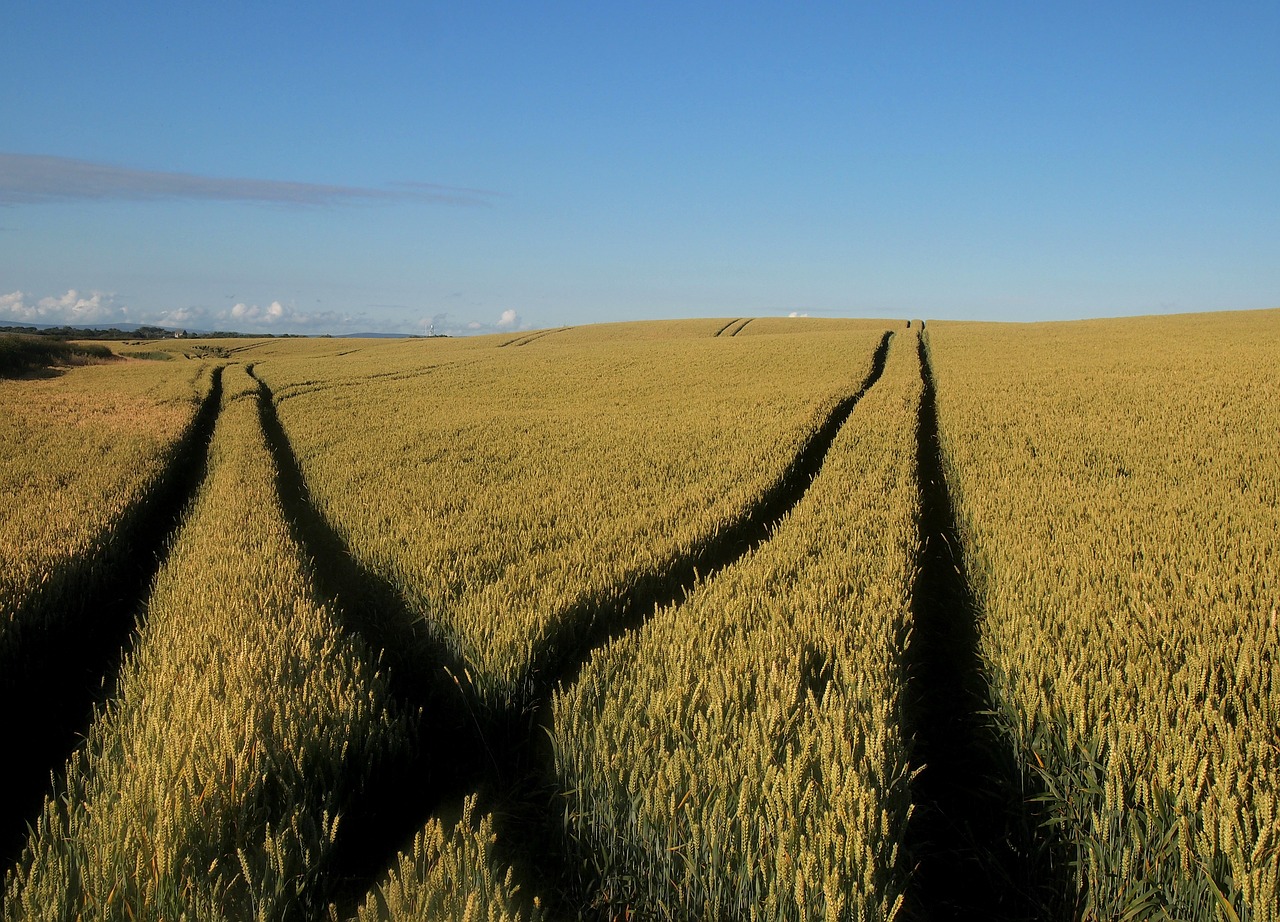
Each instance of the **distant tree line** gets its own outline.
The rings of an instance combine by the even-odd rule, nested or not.
[[[58,340],[134,340],[169,339],[178,336],[185,338],[270,338],[272,334],[250,334],[228,331],[198,332],[176,331],[155,326],[143,325],[131,330],[122,330],[118,328],[96,329],[65,326],[55,327],[0,326],[0,333],[45,337]]]

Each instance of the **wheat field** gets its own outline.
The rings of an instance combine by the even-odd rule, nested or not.
[[[748,317],[567,327],[450,340],[229,339],[117,344],[122,359],[0,379],[0,646],[6,719],[52,722],[56,746],[12,746],[26,772],[13,792],[2,914],[5,919],[492,919],[918,919],[958,912],[957,879],[985,893],[986,918],[1276,920],[1280,903],[1278,593],[1280,582],[1280,311],[1018,325]],[[947,832],[966,807],[930,776],[928,701],[964,701],[978,748],[1005,770],[983,777],[984,796],[1026,832],[1015,844]],[[936,544],[946,542],[968,603],[920,595]],[[948,686],[913,650],[959,659],[982,681],[980,702]],[[973,651],[915,645],[940,617],[972,627]],[[41,710],[39,676],[58,680],[65,662],[67,683],[85,691],[74,708]],[[1001,849],[1037,879],[1013,899]],[[922,510],[940,496],[951,517],[943,532]],[[120,636],[92,629],[108,598]],[[944,474],[928,478],[922,460],[937,444]]]

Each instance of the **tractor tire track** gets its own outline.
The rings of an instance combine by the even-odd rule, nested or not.
[[[731,337],[735,337],[743,331],[755,318],[747,318],[742,321],[740,326],[739,326],[729,334]]]
[[[495,747],[508,774],[491,787],[481,805],[494,814],[500,852],[524,882],[523,893],[540,893],[550,918],[572,918],[591,900],[569,859],[562,824],[563,796],[556,782],[549,740],[551,700],[557,687],[574,683],[593,651],[642,626],[663,608],[683,601],[696,586],[747,555],[770,537],[777,525],[800,502],[819,473],[834,439],[858,403],[882,376],[893,334],[887,331],[873,355],[872,368],[856,392],[839,401],[819,427],[805,441],[777,481],[752,506],[698,550],[668,562],[656,575],[635,580],[609,595],[613,602],[581,604],[570,610],[549,629],[541,654],[535,654],[524,684],[531,691],[528,702],[507,714]]]
[[[334,389],[347,389],[368,384],[409,381],[428,376],[442,369],[458,370],[477,363],[473,360],[469,361],[443,362],[405,371],[383,372],[365,375],[359,375],[320,382],[316,381],[304,381],[286,385],[279,390],[272,392],[271,399],[277,405],[297,397],[315,394]]]
[[[360,802],[352,805],[339,827],[326,895],[349,913],[441,803],[468,789],[485,746],[481,727],[462,686],[453,677],[465,675],[465,665],[457,651],[440,642],[426,628],[419,613],[387,578],[360,562],[344,538],[317,507],[277,410],[278,399],[251,365],[246,369],[259,383],[259,417],[276,469],[276,485],[294,540],[312,560],[317,589],[329,602],[340,627],[378,657],[397,705],[414,718],[412,736],[397,753],[373,769],[372,780]]]
[[[820,470],[832,442],[860,399],[882,375],[893,333],[886,332],[874,353],[872,367],[856,392],[840,400],[801,445],[778,479],[747,509],[694,551],[672,558],[654,574],[629,577],[599,597],[585,600],[557,617],[533,654],[521,685],[524,695],[499,712],[480,713],[459,680],[465,665],[458,653],[423,629],[421,616],[386,578],[363,565],[313,501],[300,466],[276,410],[277,399],[259,376],[261,421],[276,464],[278,488],[296,540],[314,560],[319,590],[334,601],[346,628],[383,656],[394,696],[409,712],[419,714],[416,742],[395,765],[382,766],[364,802],[355,806],[340,826],[332,897],[340,910],[351,911],[432,816],[456,811],[463,796],[479,790],[483,809],[493,811],[505,858],[526,878],[549,886],[523,886],[524,893],[546,892],[554,907],[556,888],[571,877],[560,837],[557,792],[544,728],[555,687],[573,682],[595,649],[642,625],[657,611],[686,597],[698,582],[727,567],[767,540],[780,520],[801,500]]]
[[[96,706],[112,697],[119,668],[146,610],[150,586],[164,562],[187,509],[205,479],[209,446],[221,405],[221,366],[212,370],[209,389],[191,423],[173,447],[161,475],[114,529],[97,544],[98,551],[68,563],[61,576],[73,588],[71,601],[45,599],[36,593],[24,608],[32,613],[52,602],[63,606],[55,624],[36,617],[37,627],[24,627],[14,643],[6,643],[0,655],[0,738],[15,742],[5,761],[10,774],[4,798],[0,798],[0,857],[11,866],[20,856],[29,823],[34,822],[69,756],[87,734]]]
[[[571,328],[566,326],[537,332],[512,339],[499,345],[499,348],[510,346],[515,347],[519,347],[527,345],[537,340],[553,334],[566,331]]]
[[[691,552],[668,560],[653,575],[634,578],[612,589],[604,597],[617,601],[589,600],[571,608],[549,626],[540,652],[535,654],[523,684],[532,690],[530,704],[548,696],[556,684],[573,682],[594,649],[639,626],[659,608],[681,601],[700,579],[706,579],[745,556],[769,537],[776,526],[800,501],[816,477],[836,436],[860,400],[882,376],[893,333],[885,333],[873,356],[872,367],[856,392],[840,400],[816,429],[806,439],[778,478],[752,505],[716,532],[716,536]]]
[[[726,323],[714,333],[711,335],[714,337],[720,337],[727,330],[735,324],[739,322],[741,318],[736,318]]]
[[[944,469],[939,437],[935,381],[923,331],[916,334],[923,388],[917,426],[917,475],[921,499],[919,547],[912,603],[913,630],[904,658],[909,677],[906,710],[914,742],[913,769],[919,773],[912,786],[915,811],[907,831],[906,850],[915,870],[904,911],[910,920],[972,919],[1013,920],[1041,918],[1031,897],[1037,870],[1032,866],[1030,839],[1018,790],[1009,783],[1014,765],[987,715],[989,692],[978,648],[980,609],[969,581],[954,507]]]

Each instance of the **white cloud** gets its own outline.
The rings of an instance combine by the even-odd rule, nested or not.
[[[0,317],[11,320],[30,321],[35,309],[28,308],[25,302],[25,295],[21,290],[0,296]]]
[[[807,317],[810,315],[806,312],[791,311],[788,315],[789,318]]]
[[[174,310],[162,311],[151,322],[164,326],[192,326],[205,323],[209,317],[208,311],[198,306],[192,306]]]
[[[20,290],[0,295],[0,325],[9,320],[46,326],[83,325],[102,327],[131,323],[199,330],[232,330],[242,332],[284,332],[306,334],[347,332],[368,321],[363,318],[332,311],[299,312],[292,304],[276,299],[265,303],[239,302],[229,309],[218,309],[197,305],[158,310],[133,310],[114,294],[94,290],[86,294],[76,289],[68,289],[63,295],[38,298]]]
[[[515,309],[505,309],[495,321],[477,320],[464,320],[443,312],[436,314],[430,318],[417,321],[418,328],[424,331],[433,330],[436,334],[457,335],[477,335],[530,329],[529,326]]]
[[[321,309],[319,300],[313,310],[300,310],[292,300],[238,300],[230,307],[194,304],[176,308],[134,309],[113,293],[70,289],[60,296],[38,298],[20,289],[0,296],[0,326],[7,320],[49,326],[72,324],[104,327],[132,323],[198,331],[226,330],[247,333],[298,334],[302,335],[409,331],[453,335],[518,332],[531,328],[515,309],[502,310],[493,320],[458,318],[441,311],[430,318],[408,319],[399,322],[357,314]]]
[[[292,333],[307,334],[348,331],[364,322],[361,318],[333,311],[301,312],[291,303],[274,300],[264,306],[255,303],[239,302],[229,309],[211,315],[202,311],[197,316],[201,319],[210,321],[222,328],[228,328],[243,332],[285,330]]]
[[[260,325],[271,326],[282,323],[298,324],[303,325],[311,322],[313,318],[309,315],[297,312],[292,306],[286,306],[278,300],[274,300],[264,307],[257,304],[237,303],[228,311],[221,314],[220,318]]]
[[[69,289],[64,295],[47,297],[31,302],[22,290],[0,296],[0,318],[49,325],[76,324],[98,324],[128,322],[130,318],[127,307],[117,301],[113,294],[94,291],[85,296],[75,289]]]

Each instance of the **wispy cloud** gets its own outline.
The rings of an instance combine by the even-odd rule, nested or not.
[[[416,182],[397,182],[385,188],[334,185],[266,179],[213,177],[195,174],[134,169],[70,158],[0,152],[0,205],[35,204],[77,201],[131,201],[200,200],[300,205],[324,205],[407,202],[424,202],[468,206],[487,205],[497,196],[493,192]]]

